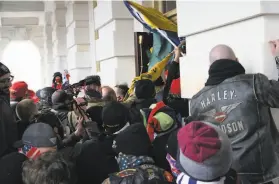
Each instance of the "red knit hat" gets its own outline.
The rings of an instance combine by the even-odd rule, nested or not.
[[[18,82],[13,83],[11,87],[10,88],[10,95],[11,99],[18,98],[22,98],[26,96],[28,91],[28,86],[26,82],[22,81],[18,81]]]
[[[180,150],[179,154],[178,161],[185,173],[194,178],[198,180],[206,181],[210,181],[219,177],[225,176],[229,170],[232,164],[232,150],[231,143],[229,139],[226,134],[222,132],[219,128],[209,123],[196,121],[197,122],[192,122],[180,129],[177,135],[178,143]]]
[[[39,98],[38,98],[33,90],[28,90],[28,98],[34,101],[34,103],[35,103],[39,102]]]

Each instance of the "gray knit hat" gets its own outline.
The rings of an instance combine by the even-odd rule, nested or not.
[[[188,124],[184,127],[180,129],[177,135],[179,150],[178,158],[177,159],[182,170],[184,172],[191,177],[203,181],[211,181],[218,178],[226,175],[230,169],[232,164],[233,157],[232,156],[232,150],[231,143],[229,139],[226,134],[221,131],[218,127],[206,122],[195,121]]]

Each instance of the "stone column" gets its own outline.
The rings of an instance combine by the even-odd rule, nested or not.
[[[98,68],[97,72],[98,71],[102,79],[102,84],[112,86],[116,84],[125,82],[130,83],[135,76],[134,37],[134,20],[127,9],[122,1],[97,1],[97,5],[94,10],[94,14],[95,28],[97,34],[96,39],[96,60]]]
[[[1,62],[3,58],[3,54],[7,45],[10,43],[9,33],[7,28],[3,27],[0,27],[0,62]]]
[[[83,79],[88,75],[92,75],[91,71],[91,67],[92,63],[90,57],[90,50],[89,27],[89,15],[88,10],[89,10],[87,1],[66,1],[67,10],[66,15],[67,39],[68,58],[67,56],[68,63],[68,67],[71,77],[71,83],[77,82]]]
[[[54,67],[55,67],[53,57],[52,38],[52,26],[51,24],[52,12],[46,12],[45,15],[44,35],[44,51],[45,49],[44,56],[44,61],[45,65],[44,70],[46,70],[45,73],[45,79],[44,84],[47,86],[51,85],[52,81],[52,76],[55,71],[56,71]]]
[[[65,1],[54,1],[54,9],[52,19],[52,29],[53,27],[52,36],[53,52],[53,56],[55,72],[63,72],[64,69],[67,69],[67,56],[66,37],[66,32],[67,34],[66,27],[66,17],[65,19],[66,12],[66,8],[64,2]]]
[[[190,98],[203,87],[207,77],[209,65],[209,52],[216,44],[227,44],[234,50],[239,60],[246,70],[246,73],[262,73],[266,75],[271,79],[278,79],[278,72],[276,68],[275,62],[271,55],[267,42],[274,39],[279,39],[279,28],[278,24],[279,18],[279,2],[273,1],[249,1],[243,2],[239,1],[227,2],[208,2],[210,1],[199,2],[177,1],[177,10],[179,37],[187,37],[187,55],[180,60],[180,67],[182,96],[186,98]],[[275,120],[279,126],[279,116]],[[201,11],[203,15],[200,16]],[[279,113],[277,112],[277,117]]]
[[[4,52],[6,48],[6,46],[10,43],[10,39],[8,38],[1,38],[0,43],[0,63],[2,61]]]
[[[97,72],[96,53],[96,42],[95,38],[96,38],[95,32],[95,28],[94,11],[94,5],[93,1],[88,1],[88,5],[89,21],[89,30],[90,50],[90,57],[92,65],[91,66],[91,72],[92,74],[96,74]],[[96,1],[95,3],[97,3]]]

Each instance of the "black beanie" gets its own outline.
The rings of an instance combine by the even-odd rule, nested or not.
[[[91,106],[93,107],[89,107],[86,111],[86,114],[87,112],[92,121],[96,122],[98,125],[102,125],[102,113],[103,107],[101,106]]]
[[[62,90],[59,90],[55,91],[52,95],[52,104],[55,105],[59,105],[66,104],[71,100],[70,96],[64,91]]]
[[[129,112],[128,108],[121,103],[116,101],[113,101],[109,102],[103,107],[102,116],[103,123],[105,127],[105,129],[109,129],[112,130],[108,132],[113,133],[114,133],[121,129],[122,128],[128,123],[129,117]]]
[[[147,79],[143,79],[143,80],[136,81],[135,86],[135,93],[137,98],[140,99],[145,99],[154,98],[155,94],[156,94],[155,90],[155,86],[153,82],[152,81]]]
[[[9,73],[10,73],[10,71],[7,66],[0,62],[0,77],[1,77]]]
[[[55,72],[53,75],[54,79],[56,77],[61,77],[62,79],[62,73],[58,72]]]
[[[124,130],[117,135],[113,142],[113,148],[116,153],[120,153],[120,152],[127,155],[140,156],[148,156],[150,152],[151,147],[151,143],[148,135],[146,129],[143,124],[137,123],[129,126]]]

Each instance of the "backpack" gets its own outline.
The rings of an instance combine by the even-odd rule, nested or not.
[[[145,108],[141,110],[140,110],[143,120],[145,126],[150,139],[152,141],[157,137],[162,136],[166,134],[168,134],[174,130],[180,127],[180,124],[177,118],[177,115],[174,109],[171,108],[166,105],[162,101],[153,105],[149,108]]]
[[[128,169],[112,174],[109,175],[109,180],[111,184],[121,183],[142,184],[166,184],[175,183],[175,179],[173,177],[169,172],[154,165],[146,164],[134,168]]]
[[[53,109],[51,109],[51,113],[52,111],[57,117],[60,122],[61,126],[62,125],[64,133],[64,137],[70,135],[71,133],[70,123],[68,119],[68,113],[70,112],[66,111],[57,111]]]
[[[33,123],[37,123],[40,122],[48,124],[55,130],[57,130],[56,134],[57,133],[58,133],[61,139],[62,138],[63,140],[64,136],[64,129],[62,124],[60,120],[57,115],[53,112],[52,113],[52,109],[48,108],[46,109],[42,109],[35,117],[33,121]]]

